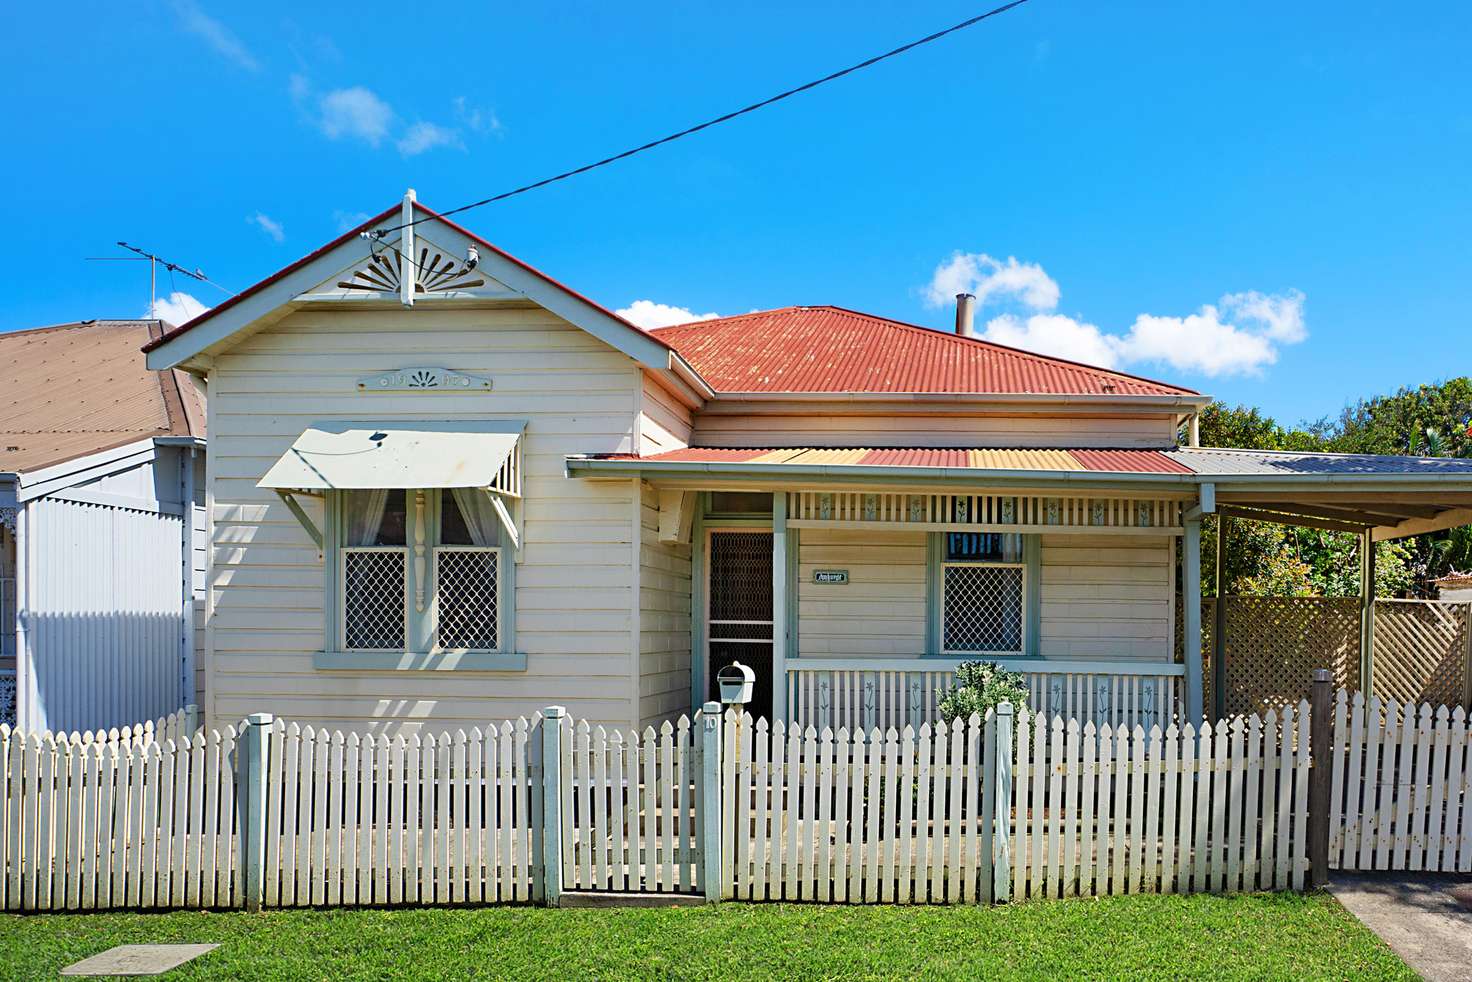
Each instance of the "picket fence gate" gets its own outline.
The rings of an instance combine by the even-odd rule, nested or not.
[[[1401,705],[1375,697],[1366,702],[1362,693],[1339,690],[1334,707],[1333,776],[1330,797],[1329,864],[1345,870],[1410,870],[1472,872],[1472,729],[1463,707]]]
[[[693,721],[688,717],[639,731],[612,730],[563,717],[559,742],[562,886],[564,890],[696,894],[704,891],[703,840],[705,808],[701,806],[703,751],[698,736],[705,714],[697,713]]]
[[[1314,702],[1200,727],[1109,727],[1044,714],[1013,717],[1010,706],[957,724],[853,731],[773,724],[715,706],[655,730],[621,731],[569,720],[561,709],[454,734],[346,735],[257,714],[221,731],[191,732],[192,714],[103,734],[29,734],[0,727],[0,909],[29,911],[131,908],[559,903],[586,892],[673,893],[693,898],[840,903],[953,903],[1128,893],[1299,889],[1322,882],[1329,868],[1472,870],[1472,736],[1466,713],[1331,693],[1326,677],[1315,683]]]

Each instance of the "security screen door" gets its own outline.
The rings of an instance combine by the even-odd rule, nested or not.
[[[755,674],[752,701],[746,709],[756,718],[771,718],[773,615],[772,570],[772,533],[765,530],[712,530],[708,533],[706,609],[707,679],[708,699],[719,699],[715,675],[735,660],[752,668]]]

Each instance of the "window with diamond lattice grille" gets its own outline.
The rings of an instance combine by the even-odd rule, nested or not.
[[[498,643],[499,550],[468,547],[440,547],[435,553],[436,600],[438,612],[438,645],[444,649],[496,650]]]
[[[1025,567],[1021,565],[946,563],[943,568],[944,613],[943,620],[943,641],[946,652],[973,653],[1021,654],[1023,650],[1024,598]]]
[[[343,645],[346,650],[403,650],[406,642],[406,571],[407,549],[392,547],[344,548],[342,554],[343,609],[342,614]]]

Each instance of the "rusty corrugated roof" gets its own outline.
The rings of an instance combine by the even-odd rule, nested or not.
[[[727,463],[965,468],[983,470],[1192,474],[1191,469],[1156,450],[1127,449],[1097,450],[1092,449],[936,448],[769,448],[743,449],[690,447],[642,457],[627,454],[611,455],[603,458],[647,462]]]
[[[649,333],[673,346],[715,390],[727,392],[816,392],[1131,395],[1199,395],[1194,390],[831,306],[802,306],[766,311],[657,329]]]
[[[165,329],[159,320],[96,320],[0,334],[0,472],[29,471],[146,438],[177,435],[204,436],[204,403],[192,381],[180,373],[148,371],[140,347]]]

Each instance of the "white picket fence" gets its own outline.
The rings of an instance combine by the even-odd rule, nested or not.
[[[737,899],[861,903],[923,903],[990,902],[993,898],[993,824],[996,796],[995,754],[988,752],[998,739],[995,714],[953,726],[923,724],[920,729],[822,732],[728,713],[724,721],[722,798],[723,828],[722,868],[724,897]]]
[[[1331,866],[1348,870],[1385,870],[1472,871],[1472,731],[1464,708],[1401,705],[1373,697],[1367,704],[1362,694],[1338,691],[1334,712],[1334,765],[1331,791],[1329,856]]]
[[[240,884],[236,863],[238,824],[230,760],[235,745],[236,729],[186,735],[188,714],[182,712],[152,724],[91,734],[32,734],[0,728],[0,892],[0,906],[8,910],[69,910],[231,906],[239,900]]]
[[[675,724],[665,721],[658,730],[613,731],[564,718],[561,742],[563,885],[567,890],[637,892],[695,893],[704,889],[700,874],[704,810],[698,806],[701,751],[691,719],[683,716]]]
[[[1013,897],[1097,896],[1126,893],[1219,892],[1302,889],[1308,866],[1309,703],[1294,709],[1204,724],[1198,733],[1193,726],[1097,728],[1070,718],[1038,716],[1019,729],[1013,832]]]
[[[992,714],[955,725],[851,732],[774,724],[729,712],[629,732],[540,715],[450,734],[349,735],[256,716],[221,731],[187,733],[192,713],[105,734],[28,734],[0,727],[0,908],[11,910],[273,906],[428,905],[556,901],[567,891],[659,892],[750,900],[849,903],[953,903],[1149,892],[1220,892],[1304,888],[1313,832],[1326,842],[1329,867],[1472,871],[1472,735],[1465,712],[1330,694],[1324,687],[1317,730],[1331,745],[1315,756],[1309,704],[1194,728],[1115,728],[1048,715]]]
[[[540,899],[540,715],[452,734],[399,736],[346,734],[275,720],[266,760],[264,904],[270,906],[439,905],[526,902]]]

